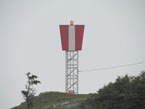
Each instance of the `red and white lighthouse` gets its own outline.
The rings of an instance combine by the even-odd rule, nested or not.
[[[73,21],[70,21],[70,25],[60,25],[60,31],[62,47],[63,48],[61,49],[66,51],[66,64],[65,81],[65,91],[68,93],[73,94],[78,93],[78,88],[79,90],[78,85],[79,80],[78,77],[78,51],[81,50],[82,50],[83,35],[84,31],[84,25],[74,25]]]

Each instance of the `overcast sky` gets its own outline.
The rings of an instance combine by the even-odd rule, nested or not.
[[[64,92],[65,88],[65,52],[61,48],[61,44],[59,26],[61,24],[69,24],[70,20],[74,20],[74,24],[84,24],[85,26],[83,45],[82,51],[79,52],[79,70],[87,70],[129,64],[141,62],[145,62],[145,0],[0,0],[0,76],[0,109],[7,109],[18,105],[24,101],[21,92],[21,90],[25,89],[26,79],[25,74],[28,72],[37,75],[42,84],[37,86],[37,96],[40,92],[51,91],[59,91]],[[91,72],[79,72],[79,93],[95,93],[97,90],[110,82],[114,82],[118,76],[124,76],[125,74],[134,75],[138,75],[141,71],[145,70],[145,64],[144,64],[120,68],[103,70]]]

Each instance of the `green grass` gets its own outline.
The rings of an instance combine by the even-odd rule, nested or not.
[[[40,93],[38,97],[37,95],[34,100],[34,104],[33,109],[52,109],[51,105],[55,105],[57,107],[53,107],[53,109],[79,109],[78,105],[83,101],[87,99],[86,98],[89,96],[86,94],[70,94],[59,92],[43,92],[45,93]],[[16,107],[12,108],[13,109],[28,109],[26,108],[26,104],[25,102]]]

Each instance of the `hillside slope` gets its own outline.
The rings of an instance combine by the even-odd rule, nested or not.
[[[78,105],[82,102],[87,99],[88,95],[86,94],[77,94],[71,95],[66,93],[58,92],[43,92],[45,93],[40,93],[39,96],[37,96],[35,97],[33,109],[52,109],[52,105],[53,105],[53,109],[79,109]],[[28,109],[26,108],[26,104],[25,102],[16,107],[11,108],[13,109]]]

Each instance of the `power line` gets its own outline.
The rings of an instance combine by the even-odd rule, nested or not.
[[[140,64],[145,64],[145,62],[138,62],[140,63],[136,63],[124,65],[110,67],[106,67],[94,69],[86,70],[81,70],[78,72],[82,72],[95,71],[100,70],[113,69],[123,67],[132,66]]]

